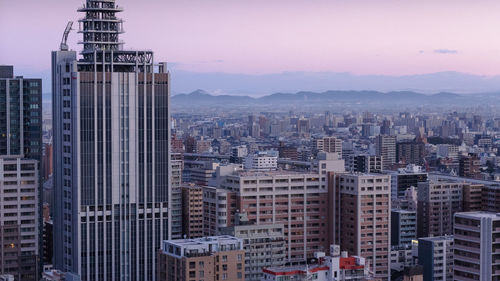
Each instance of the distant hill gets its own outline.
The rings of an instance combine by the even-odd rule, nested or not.
[[[221,107],[273,106],[298,106],[302,105],[311,106],[348,105],[388,106],[401,105],[440,105],[444,106],[461,105],[487,104],[492,102],[499,103],[500,94],[476,94],[462,95],[451,93],[439,93],[430,95],[407,91],[390,92],[386,93],[375,91],[328,91],[319,93],[313,92],[281,93],[277,93],[257,98],[246,96],[220,95],[212,95],[202,90],[198,90],[188,94],[180,94],[176,95],[171,98],[173,108],[200,107],[208,107],[212,106]]]

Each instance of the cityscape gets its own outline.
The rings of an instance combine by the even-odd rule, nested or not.
[[[451,72],[423,75],[402,71],[398,74],[333,74],[319,67],[315,72],[285,71],[278,74],[241,74],[217,68],[226,61],[215,56],[198,64],[215,70],[196,73],[182,69],[182,63],[156,54],[156,45],[130,49],[122,36],[134,22],[125,18],[126,0],[77,0],[73,10],[62,12],[69,20],[57,23],[59,38],[46,53],[45,61],[50,63],[50,75],[33,75],[26,62],[8,53],[0,54],[0,281],[381,281],[500,281],[500,78],[489,68],[478,74],[460,74],[444,60],[421,58],[434,67],[442,62]],[[127,38],[165,36],[178,26],[152,26],[141,34],[129,34]],[[303,7],[305,20],[324,16],[301,0],[292,2],[284,14]],[[449,4],[449,20],[460,20],[470,4]],[[434,48],[431,56],[461,55],[461,50]],[[126,16],[154,9],[155,1],[139,1],[146,9],[128,10]],[[203,9],[201,2],[166,4],[178,7]],[[15,28],[0,19],[1,38],[11,38],[5,29]],[[370,3],[357,3],[360,16],[374,8]],[[270,6],[255,0],[248,14]],[[214,5],[228,5],[221,10],[246,4],[214,1]],[[0,0],[0,9],[23,4]],[[429,52],[416,45],[416,58]],[[230,21],[223,22],[220,33],[232,28]],[[262,38],[271,35],[258,24],[254,27],[263,33]],[[347,10],[338,0],[328,4]],[[285,54],[276,53],[276,68]],[[282,0],[270,0],[274,5],[287,6]],[[432,8],[425,0],[417,9]],[[500,11],[500,4],[491,5],[491,11]],[[405,67],[421,70],[416,62]],[[38,48],[35,43],[18,52]],[[251,54],[244,62],[253,66]],[[188,35],[208,38],[202,33]]]

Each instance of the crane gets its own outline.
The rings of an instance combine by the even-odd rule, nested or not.
[[[72,29],[73,21],[69,21],[67,25],[63,34],[63,35],[60,46],[60,50],[63,51],[67,51],[68,49],[67,40],[69,33]]]

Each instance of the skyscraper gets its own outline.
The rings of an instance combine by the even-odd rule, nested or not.
[[[79,274],[82,280],[155,280],[157,252],[163,240],[169,239],[171,234],[170,189],[170,146],[169,74],[166,69],[166,63],[155,63],[152,51],[124,50],[118,35],[123,34],[122,20],[115,15],[124,10],[115,4],[115,0],[88,0],[78,11],[85,14],[79,21],[79,33],[83,33],[83,50],[78,61],[76,51],[69,51],[65,42],[61,42],[61,49],[52,53],[53,108],[55,209],[54,214],[55,268]]]
[[[0,198],[0,238],[2,246],[0,253],[0,271],[15,275],[16,280],[38,280],[40,273],[40,265],[42,231],[41,180],[42,140],[42,79],[31,79],[20,76],[14,76],[13,66],[0,66],[0,157],[0,185],[3,194]],[[15,259],[16,263],[8,263],[7,259]],[[13,239],[18,242],[9,241],[7,239]]]

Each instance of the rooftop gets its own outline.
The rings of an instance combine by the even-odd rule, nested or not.
[[[481,211],[476,211],[472,212],[464,212],[456,213],[455,215],[457,216],[473,218],[479,219],[482,218],[487,218],[496,219],[500,220],[500,213],[487,212]]]

